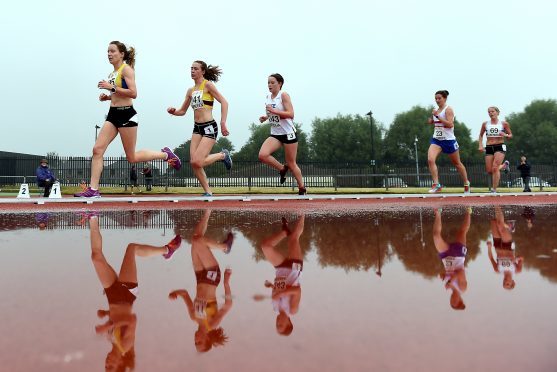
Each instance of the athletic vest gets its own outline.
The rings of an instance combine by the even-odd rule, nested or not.
[[[205,87],[207,80],[203,80],[203,82],[198,86],[193,86],[192,96],[190,106],[195,110],[200,109],[206,107],[213,108],[214,97],[209,93],[205,91]]]
[[[291,268],[284,268],[282,267],[276,268],[276,272],[272,294],[274,295],[285,290],[286,288],[300,286],[300,281],[302,273],[301,265],[297,263],[293,263]],[[277,299],[272,300],[273,309],[277,312],[283,311],[290,314],[291,313],[290,304],[290,296],[284,296]]]
[[[271,125],[271,135],[285,135],[297,132],[296,131],[292,119],[282,119],[279,115],[267,113],[268,119]],[[280,111],[284,111],[285,110],[284,106],[282,102],[282,92],[281,90],[273,100],[272,94],[268,94],[266,98],[266,105],[270,105],[274,108]]]
[[[448,128],[444,127],[442,121],[441,123],[437,117],[433,116],[433,122],[435,126],[434,130],[433,137],[438,140],[455,140],[456,138],[454,134],[454,125],[452,128]],[[446,110],[448,106],[445,106],[442,111],[438,115],[438,117],[446,120]]]
[[[108,82],[116,87],[127,89],[128,87],[122,75],[122,72],[126,65],[126,63],[122,63],[122,64],[117,70],[110,73],[108,78]]]

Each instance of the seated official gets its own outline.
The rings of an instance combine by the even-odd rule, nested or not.
[[[44,187],[44,197],[49,197],[52,186],[56,180],[56,179],[52,171],[48,166],[48,162],[47,159],[42,159],[39,167],[37,168],[36,173],[37,185],[40,187]]]

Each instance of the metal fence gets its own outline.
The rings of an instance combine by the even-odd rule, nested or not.
[[[431,178],[426,164],[417,167],[414,161],[404,164],[379,163],[375,164],[350,162],[326,163],[316,162],[299,163],[307,188],[384,188],[427,187],[431,186]],[[257,161],[235,161],[232,171],[226,171],[223,163],[219,162],[204,169],[213,187],[245,187],[249,189],[259,187],[280,187],[277,171]],[[188,161],[184,161],[180,172],[170,168],[166,162],[161,160],[156,160],[148,162],[136,164],[139,185],[145,185],[145,178],[140,172],[147,163],[152,170],[153,177],[152,182],[153,187],[190,187],[199,186]],[[90,176],[91,157],[53,157],[48,159],[50,167],[62,185],[69,186],[76,186],[83,182],[88,183]],[[0,185],[17,185],[23,182],[32,184],[36,183],[34,171],[38,165],[37,158],[23,158],[3,159],[0,163]],[[121,187],[125,189],[131,184],[130,175],[131,164],[123,157],[106,157],[104,161],[104,167],[100,186],[109,187]],[[557,186],[557,164],[532,164],[532,172],[531,187],[541,187]],[[473,187],[488,187],[490,182],[483,163],[467,163],[466,168]],[[455,167],[440,160],[438,166],[441,183],[446,186],[462,186],[462,181]],[[501,187],[521,187],[522,183],[519,171],[511,164],[510,173],[501,173]],[[289,179],[282,187],[295,187],[295,181],[289,172]]]

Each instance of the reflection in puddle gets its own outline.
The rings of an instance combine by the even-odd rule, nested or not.
[[[221,269],[211,250],[214,249],[229,254],[233,243],[233,236],[230,232],[222,243],[206,236],[211,210],[204,210],[201,218],[194,229],[191,241],[191,259],[196,281],[196,292],[193,301],[187,290],[181,289],[170,292],[169,298],[174,300],[180,297],[185,302],[190,319],[195,322],[198,326],[194,336],[194,343],[198,352],[207,352],[215,346],[222,346],[229,340],[220,324],[232,307],[232,294],[230,285],[231,269],[227,268],[224,272],[224,282],[225,301],[220,309],[217,303],[216,291],[221,281]]]
[[[132,369],[143,371],[213,370],[217,369],[314,371],[363,370],[444,370],[449,363],[453,370],[497,370],[513,354],[513,364],[506,364],[506,371],[553,370],[557,367],[554,310],[557,306],[557,224],[557,210],[551,206],[495,206],[479,207],[447,206],[442,209],[374,210],[349,213],[310,212],[297,214],[272,211],[169,210],[18,214],[0,214],[0,238],[3,254],[0,269],[3,297],[0,308],[9,342],[1,342],[0,361],[12,371],[60,371],[63,365],[81,371]],[[462,350],[469,358],[454,359],[454,349]],[[22,358],[22,352],[31,342],[35,347]],[[508,324],[521,332],[509,332]]]
[[[450,306],[456,310],[464,310],[466,307],[462,297],[468,286],[466,275],[465,264],[467,249],[466,244],[466,239],[471,223],[471,218],[472,208],[467,208],[462,224],[453,237],[448,241],[443,238],[442,233],[442,227],[441,208],[434,208],[435,219],[433,225],[433,242],[444,267],[444,271],[440,276],[443,281],[445,288],[451,291],[450,300]]]

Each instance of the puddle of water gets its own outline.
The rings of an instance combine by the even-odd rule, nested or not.
[[[343,213],[282,214],[276,211],[238,212],[213,210],[100,212],[99,216],[75,213],[23,214],[0,214],[2,302],[3,336],[0,340],[0,362],[11,371],[96,371],[126,365],[138,371],[219,370],[319,371],[418,370],[431,371],[498,370],[504,365],[506,371],[548,371],[556,369],[557,324],[553,319],[557,302],[556,208],[552,207],[506,206],[473,208],[447,207],[437,212],[430,208]]]

